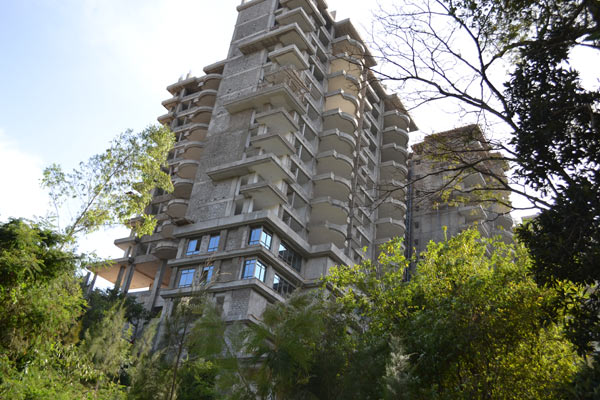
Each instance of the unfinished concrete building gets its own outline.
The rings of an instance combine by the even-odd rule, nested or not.
[[[504,242],[511,242],[513,221],[510,215],[510,208],[509,192],[505,189],[507,164],[494,153],[479,127],[475,124],[427,136],[423,142],[413,145],[409,160],[409,176],[407,226],[406,242],[409,255],[418,254],[425,250],[431,240],[438,242],[451,237],[475,224],[483,237],[500,236]]]
[[[169,170],[176,190],[170,194],[156,192],[150,209],[159,221],[155,234],[138,239],[132,236],[114,241],[125,253],[100,275],[136,297],[149,309],[168,311],[173,299],[190,294],[195,285],[211,280],[210,291],[227,320],[258,320],[267,304],[282,300],[295,289],[312,287],[334,265],[354,263],[374,256],[379,243],[405,235],[407,160],[408,133],[417,129],[398,97],[389,93],[367,70],[376,63],[349,20],[335,21],[323,0],[251,0],[237,7],[238,19],[226,59],[204,68],[205,76],[184,78],[166,88],[172,96],[162,103],[168,112],[158,119],[174,131],[177,142],[169,157]]]

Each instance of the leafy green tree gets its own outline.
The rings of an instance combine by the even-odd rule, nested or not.
[[[167,156],[174,143],[174,136],[167,127],[150,126],[135,135],[130,129],[118,136],[104,153],[93,156],[87,162],[83,162],[71,172],[67,174],[57,163],[45,169],[42,185],[49,189],[50,195],[59,216],[61,208],[67,204],[78,210],[64,226],[64,233],[69,237],[82,233],[91,233],[106,225],[128,224],[132,218],[140,216],[139,222],[132,225],[138,234],[152,234],[156,222],[147,210],[152,198],[152,190],[156,188],[169,192],[173,190],[169,175],[162,170],[167,166]]]
[[[556,399],[565,397],[564,387],[572,378],[581,362],[564,334],[556,309],[559,293],[554,288],[537,286],[530,271],[531,262],[524,247],[481,238],[476,230],[469,230],[445,242],[430,244],[410,281],[403,280],[403,270],[409,266],[399,242],[386,244],[377,264],[367,263],[358,266],[338,268],[327,281],[342,293],[340,300],[348,310],[355,310],[369,325],[369,334],[387,338],[393,349],[388,360],[386,379],[390,398],[493,399]]]

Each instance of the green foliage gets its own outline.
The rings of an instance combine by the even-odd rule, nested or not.
[[[216,366],[212,362],[201,359],[188,362],[184,364],[180,372],[180,383],[177,390],[177,400],[211,400],[216,398],[215,384],[217,371]]]
[[[145,211],[152,198],[151,189],[159,188],[169,192],[173,189],[169,175],[161,169],[167,165],[167,156],[174,143],[174,137],[167,127],[150,126],[136,135],[130,130],[123,133],[113,140],[110,147],[103,153],[94,156],[69,173],[64,172],[60,166],[55,164],[45,169],[42,185],[49,189],[51,198],[57,210],[70,203],[77,202],[77,212],[68,223],[65,232],[69,237],[81,233],[91,233],[104,226],[121,223],[126,224],[134,217],[141,216],[139,223],[134,223],[133,227],[138,234],[151,234],[157,222]]]
[[[338,300],[348,309],[353,309],[370,325],[370,334],[387,337],[392,345],[392,354],[388,361],[386,383],[394,398],[470,398],[532,398],[564,398],[562,388],[571,378],[580,362],[573,349],[564,336],[561,326],[553,322],[558,316],[555,312],[558,293],[550,288],[537,286],[530,272],[530,261],[523,247],[506,245],[500,242],[481,239],[474,229],[442,243],[431,243],[413,278],[408,283],[402,279],[402,270],[409,266],[399,242],[386,244],[377,265],[368,262],[359,266],[338,268],[327,280],[343,293]]]

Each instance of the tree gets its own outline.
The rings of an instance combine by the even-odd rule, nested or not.
[[[398,82],[405,93],[414,93],[414,105],[451,100],[462,116],[503,134],[485,141],[493,151],[490,158],[509,162],[511,177],[505,188],[528,198],[531,208],[541,209],[541,213],[530,225],[518,231],[520,238],[530,249],[537,279],[544,284],[564,280],[591,285],[599,280],[600,194],[600,91],[583,87],[578,70],[569,57],[574,50],[586,49],[596,54],[600,48],[600,7],[596,0],[565,1],[561,0],[502,2],[483,0],[428,0],[424,2],[408,2],[388,10],[381,9],[377,18],[381,30],[389,39],[378,46],[384,61],[380,77]],[[454,180],[459,181],[473,170],[500,182],[494,174],[481,167],[487,159],[474,163],[465,161],[464,151],[445,150],[445,157],[453,157]],[[600,329],[596,323],[592,331],[579,331],[577,341],[582,351],[589,351],[591,342],[600,339]],[[590,322],[600,309],[596,296],[579,300],[580,307],[590,311],[584,319]],[[591,324],[575,322],[579,326]]]
[[[87,162],[83,162],[70,173],[65,173],[59,165],[55,164],[45,169],[42,185],[48,189],[55,208],[57,221],[60,225],[59,213],[63,206],[72,206],[78,210],[70,219],[64,229],[64,233],[69,237],[82,233],[91,233],[104,226],[123,224],[129,225],[132,218],[140,216],[139,222],[131,225],[138,234],[152,234],[156,223],[152,214],[146,210],[152,198],[152,190],[156,188],[169,192],[173,189],[170,177],[163,169],[167,164],[167,156],[174,143],[174,136],[167,127],[150,126],[136,135],[130,130],[119,135],[105,152],[91,157]],[[70,204],[75,200],[76,205]]]
[[[559,294],[554,288],[537,286],[530,271],[531,262],[524,247],[481,238],[473,228],[445,242],[430,244],[410,281],[403,280],[403,271],[409,265],[399,241],[385,244],[377,264],[366,261],[363,265],[338,267],[327,280],[341,294],[340,301],[348,311],[354,310],[369,327],[367,335],[385,338],[392,347],[387,363],[386,381],[390,398],[466,398],[523,399],[565,398],[564,386],[570,381],[582,362],[565,336],[556,304]]]

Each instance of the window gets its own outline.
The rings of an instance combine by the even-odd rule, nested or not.
[[[220,235],[212,235],[210,237],[207,251],[209,252],[213,252],[217,250],[219,245]]]
[[[281,241],[279,248],[279,257],[286,263],[300,273],[302,261],[302,257],[288,246],[288,245]]]
[[[265,279],[266,267],[260,260],[255,259],[246,260],[243,271],[242,279],[247,279],[256,278],[264,282]]]
[[[195,272],[195,268],[188,268],[190,269],[185,269],[181,270],[178,287],[188,287],[192,285],[194,277]]]
[[[214,267],[215,266],[211,265],[203,268],[202,277],[202,281],[207,283],[211,281],[213,276],[214,268]]]
[[[188,242],[187,252],[186,250],[186,255],[192,255],[199,254],[200,252],[200,239],[193,239]]]
[[[259,244],[268,249],[270,249],[272,240],[272,234],[265,230],[261,227],[257,228],[253,228],[251,232],[250,237],[248,244],[253,245]]]
[[[281,277],[277,274],[275,274],[274,277],[273,284],[273,288],[276,292],[285,297],[292,293],[295,288],[291,283]]]

